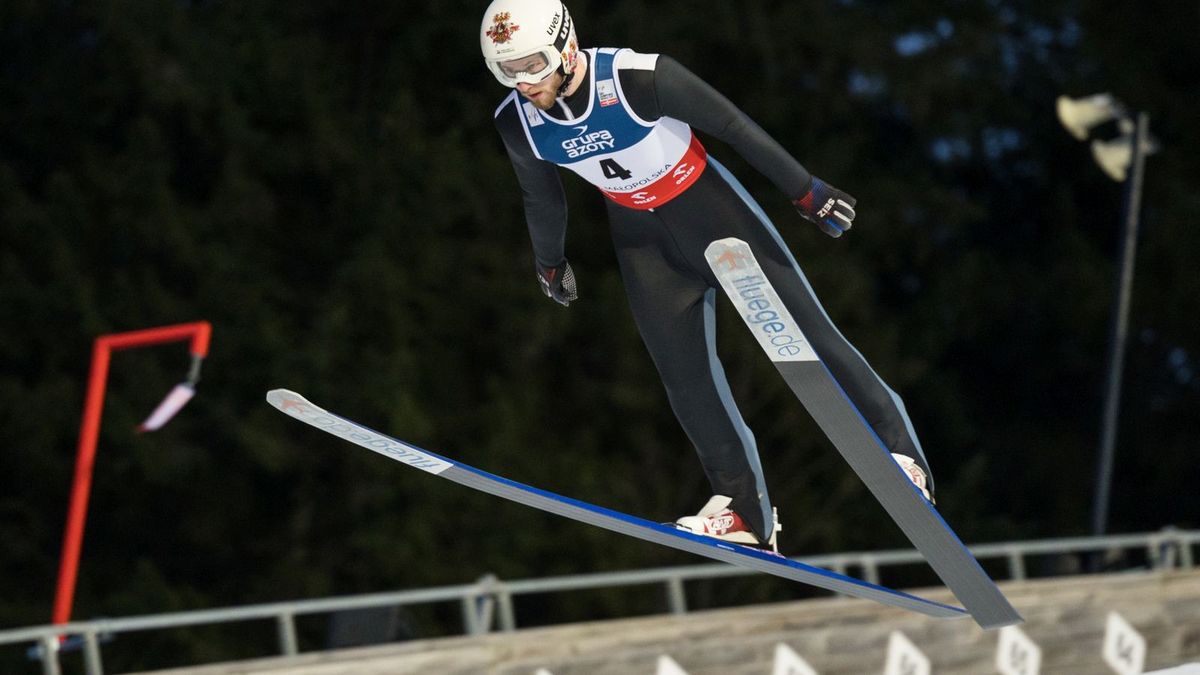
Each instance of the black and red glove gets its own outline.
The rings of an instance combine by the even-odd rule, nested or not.
[[[577,294],[575,278],[568,261],[564,258],[562,262],[552,267],[546,267],[535,259],[535,268],[540,286],[545,295],[563,306],[568,306],[570,302],[577,299]]]
[[[856,199],[845,193],[827,184],[814,176],[808,192],[792,202],[802,217],[818,225],[824,233],[832,237],[838,237],[851,228],[855,215]]]

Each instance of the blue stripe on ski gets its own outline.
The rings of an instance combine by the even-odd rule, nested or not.
[[[362,429],[414,452],[447,464],[452,468],[479,478],[487,482],[572,507],[623,523],[634,529],[648,530],[658,535],[681,540],[773,565],[824,578],[843,586],[852,586],[906,600],[938,611],[937,616],[964,617],[969,615],[965,609],[931,600],[779,556],[755,548],[733,544],[678,529],[671,525],[654,522],[537,488],[449,459],[326,410],[287,390],[274,390],[268,394],[268,401],[285,413],[317,428],[407,464],[405,460],[383,449],[365,444],[362,439],[355,439],[334,429],[333,425],[315,424],[313,420],[293,413],[285,401],[298,401],[323,415],[340,421],[348,427]],[[460,482],[458,478],[442,475],[450,480]],[[624,534],[637,537],[633,532]],[[291,404],[291,408],[302,406]]]

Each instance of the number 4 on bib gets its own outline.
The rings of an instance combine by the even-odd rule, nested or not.
[[[610,158],[605,158],[600,160],[600,164],[604,176],[611,179],[616,179],[629,180],[633,176],[632,172],[624,168],[614,160]]]

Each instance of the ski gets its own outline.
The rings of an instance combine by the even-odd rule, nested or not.
[[[297,393],[284,389],[274,389],[267,394],[267,401],[282,412],[311,426],[411,467],[477,490],[558,515],[647,541],[685,551],[720,561],[843,594],[866,599],[940,618],[961,618],[969,614],[963,609],[860,580],[753,548],[729,543],[677,529],[671,525],[657,523],[539,489],[465,465],[383,434],[321,408]]]
[[[913,485],[818,356],[764,274],[747,243],[733,237],[712,242],[706,249],[706,259],[731,301],[781,375],[835,447],[934,570],[982,628],[991,629],[1024,621],[937,511]]]

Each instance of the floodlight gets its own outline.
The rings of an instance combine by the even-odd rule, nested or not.
[[[1077,99],[1073,99],[1066,96],[1059,96],[1056,102],[1057,114],[1062,125],[1078,140],[1086,140],[1089,132],[1092,128],[1116,118],[1127,118],[1124,107],[1109,94],[1103,93]]]
[[[1131,164],[1134,139],[1135,134],[1132,131],[1110,141],[1093,140],[1091,144],[1092,153],[1096,162],[1108,176],[1117,182],[1124,182]],[[1141,150],[1146,155],[1152,154],[1159,149],[1158,142],[1151,136],[1142,142]]]
[[[1111,140],[1094,139],[1091,144],[1094,160],[1109,177],[1126,185],[1124,236],[1119,262],[1119,283],[1114,304],[1112,339],[1110,343],[1108,371],[1101,433],[1096,493],[1093,505],[1093,534],[1102,535],[1106,530],[1115,451],[1115,441],[1125,347],[1128,337],[1128,320],[1135,256],[1145,156],[1158,151],[1158,142],[1149,134],[1149,115],[1143,111],[1134,116],[1128,113],[1124,105],[1109,94],[1105,93],[1076,99],[1060,95],[1056,102],[1057,115],[1064,128],[1078,140],[1085,141],[1095,127],[1116,120],[1119,137]]]

